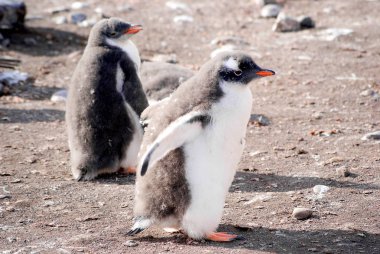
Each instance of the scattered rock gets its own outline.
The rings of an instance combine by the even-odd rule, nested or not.
[[[0,200],[5,199],[10,199],[11,197],[11,195],[0,195]]]
[[[286,1],[287,0],[257,0],[255,1],[258,6],[262,7],[269,4],[273,4],[284,5]]]
[[[141,68],[140,75],[144,90],[147,95],[149,99],[160,100],[168,96],[182,83],[188,79],[193,76],[193,72],[186,68],[179,65],[167,63],[157,62],[142,62]]]
[[[268,200],[272,199],[272,194],[270,193],[265,193],[263,194],[259,194],[255,196],[255,197],[248,201],[244,203],[244,205],[248,205],[259,201],[264,202],[268,201]],[[262,208],[257,208],[260,209]]]
[[[74,220],[81,222],[91,221],[95,220],[99,220],[99,217],[95,216],[87,216],[83,218],[77,218]]]
[[[260,12],[260,16],[264,18],[276,18],[279,14],[281,12],[282,8],[280,5],[274,4],[268,4],[264,6],[263,7]]]
[[[279,14],[277,18],[275,23],[272,28],[273,31],[278,32],[286,32],[299,31],[301,28],[300,23],[295,19],[289,16],[283,15],[285,14]]]
[[[187,12],[191,12],[191,10],[187,4],[181,2],[173,1],[167,1],[165,5],[172,10],[175,10]]]
[[[188,15],[178,15],[180,16],[175,16],[173,19],[174,23],[180,24],[191,23],[194,21],[193,17]]]
[[[25,16],[27,12],[25,3],[21,0],[11,0],[13,1],[5,0],[1,0],[0,3],[0,29],[14,29],[19,28],[24,26]]]
[[[87,3],[76,1],[78,2],[73,2],[71,5],[71,9],[75,10],[82,9],[89,6],[88,5]]]
[[[343,162],[345,159],[341,157],[337,156],[335,157],[333,157],[328,160],[325,162],[324,161],[324,166],[331,164],[335,164]]]
[[[129,240],[124,243],[122,244],[125,246],[130,247],[134,247],[138,246],[138,243],[135,241],[133,240]]]
[[[17,71],[8,71],[4,72],[0,72],[0,83],[10,86],[16,85],[22,82],[25,82],[30,78],[28,74]]]
[[[300,208],[294,208],[292,215],[295,218],[299,220],[304,220],[310,218],[312,216],[313,212],[311,209],[299,207]]]
[[[53,102],[66,102],[67,96],[67,90],[65,89],[61,89],[63,90],[60,90],[56,92],[52,95],[50,100]]]
[[[20,183],[23,181],[20,179],[15,179],[10,182],[12,183]]]
[[[87,18],[87,16],[83,13],[73,13],[70,18],[71,22],[71,23],[76,24],[78,24],[86,20]]]
[[[251,114],[250,119],[250,123],[253,124],[260,126],[266,126],[270,125],[270,119],[265,116],[261,114]]]
[[[366,97],[370,96],[375,97],[380,97],[380,95],[375,91],[371,89],[367,89],[363,91],[360,94],[360,96]]]
[[[321,113],[323,112],[316,112],[312,114],[312,118],[316,120],[318,120],[322,119],[323,114]]]
[[[177,58],[176,54],[157,54],[155,55],[150,59],[155,62],[160,62],[173,63],[173,64],[177,63]]]
[[[347,167],[345,166],[343,166],[336,169],[336,171],[337,175],[342,177],[346,177],[350,176],[350,173]]]
[[[52,14],[56,14],[64,12],[69,12],[70,10],[71,9],[65,6],[57,6],[59,7],[56,7],[48,9],[47,8],[47,12]]]
[[[68,21],[67,17],[63,16],[56,16],[58,17],[54,17],[53,20],[54,23],[59,25],[68,23]]]
[[[233,36],[219,36],[221,37],[216,37],[216,38],[212,40],[210,44],[212,45],[216,45],[220,46],[229,44],[236,45],[248,46],[250,44],[242,38],[241,37]]]
[[[326,193],[330,188],[330,187],[323,185],[315,185],[313,188],[313,192],[318,195],[322,195]]]
[[[134,10],[134,8],[129,4],[125,4],[121,6],[119,6],[117,7],[117,11],[120,12],[129,12]]]
[[[37,45],[37,41],[33,38],[24,38],[23,42],[24,42],[25,45],[30,46],[35,46]]]
[[[362,140],[380,140],[380,131],[374,131],[376,132],[369,133],[365,135],[360,139]]]
[[[315,27],[315,22],[311,17],[307,16],[299,16],[297,19],[298,23],[299,22],[302,29],[310,29]]]

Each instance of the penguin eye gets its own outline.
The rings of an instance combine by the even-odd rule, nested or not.
[[[113,32],[110,33],[110,36],[114,37],[118,34],[117,33],[113,31]]]
[[[238,70],[234,71],[234,73],[236,76],[240,76],[242,73],[242,71],[241,70]]]

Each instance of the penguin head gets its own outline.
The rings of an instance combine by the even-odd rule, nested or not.
[[[105,44],[109,44],[113,45],[112,41],[113,42],[120,42],[128,40],[132,36],[142,30],[142,25],[134,25],[123,21],[117,18],[111,18],[107,19],[104,19],[95,24],[90,33],[89,40],[90,44],[100,45]]]
[[[222,54],[218,57],[219,69],[218,71],[219,79],[223,81],[235,83],[245,85],[249,83],[254,79],[262,77],[275,75],[274,71],[262,68],[257,65],[250,56],[244,53],[236,51],[238,52],[231,52]]]

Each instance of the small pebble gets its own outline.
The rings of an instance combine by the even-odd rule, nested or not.
[[[260,16],[264,18],[276,18],[279,14],[282,9],[283,8],[279,5],[275,4],[268,4],[263,7],[260,12]]]
[[[82,22],[87,19],[87,16],[85,14],[81,13],[75,13],[71,15],[71,23],[76,24],[78,24]]]
[[[177,58],[176,54],[157,54],[153,56],[151,60],[155,62],[162,62],[173,63],[177,63]]]
[[[330,188],[330,187],[323,185],[315,185],[313,188],[313,192],[316,194],[323,194],[327,192]]]
[[[10,182],[12,183],[20,183],[23,181],[20,179],[15,179]]]
[[[300,24],[301,28],[307,29],[314,28],[315,26],[315,22],[311,17],[307,16],[301,16],[297,18],[297,20]]]
[[[302,207],[298,208],[294,208],[292,215],[295,218],[299,220],[302,220],[307,219],[311,217],[313,212],[311,209],[305,208],[301,208]]]
[[[75,10],[82,9],[88,6],[88,4],[86,3],[80,2],[76,1],[78,2],[74,2],[71,4],[71,8]]]
[[[54,23],[59,25],[68,23],[68,19],[64,16],[58,16],[53,18]]]
[[[67,90],[65,89],[61,89],[63,90],[60,90],[56,92],[52,95],[50,100],[54,102],[65,102],[67,98]]]
[[[9,199],[12,197],[9,195],[0,195],[0,200],[5,199]]]
[[[272,28],[273,31],[278,32],[286,32],[299,31],[301,28],[300,23],[295,19],[291,17],[284,15],[278,15],[278,16],[275,23]]]
[[[269,118],[261,114],[251,114],[249,122],[252,123],[257,124],[261,126],[266,126],[270,125],[270,121]]]
[[[129,240],[124,243],[122,244],[128,247],[134,247],[138,246],[138,243],[137,242],[132,240]]]
[[[57,14],[63,12],[69,12],[70,10],[70,8],[62,6],[57,7],[53,8],[47,10],[47,12],[48,12],[52,14]]]
[[[192,23],[194,20],[192,16],[186,15],[178,15],[180,16],[175,16],[173,19],[174,23],[181,24],[188,23]]]
[[[37,45],[37,41],[33,38],[25,38],[24,41],[25,45],[29,46],[33,46]]]
[[[182,11],[189,12],[191,11],[188,5],[184,3],[175,1],[169,1],[165,3],[166,7],[167,7],[172,10],[177,10]]]
[[[346,166],[343,166],[336,169],[336,171],[337,175],[342,177],[346,177],[350,176],[350,173]]]
[[[362,140],[380,140],[380,131],[374,131],[376,132],[369,133],[365,135],[360,139]]]

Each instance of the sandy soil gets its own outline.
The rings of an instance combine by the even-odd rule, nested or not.
[[[28,13],[27,30],[10,35],[11,46],[0,54],[15,57],[23,60],[19,70],[31,74],[35,81],[18,89],[10,96],[0,97],[0,252],[5,253],[275,253],[380,253],[380,146],[378,142],[360,140],[363,135],[380,129],[380,99],[362,92],[368,89],[380,92],[379,62],[380,58],[380,1],[291,0],[284,6],[287,13],[295,16],[303,14],[310,15],[316,20],[317,28],[293,33],[275,33],[270,30],[274,20],[258,18],[259,10],[252,1],[184,1],[190,7],[194,22],[183,25],[173,23],[173,17],[179,13],[166,7],[164,0],[146,1],[129,1],[133,11],[118,11],[127,1],[112,1],[89,0],[90,7],[79,11],[92,16],[94,8],[101,6],[107,15],[120,17],[143,25],[145,30],[134,38],[143,59],[149,59],[156,54],[176,54],[179,63],[195,70],[207,60],[211,51],[217,47],[209,44],[215,37],[225,35],[239,36],[249,43],[248,47],[260,65],[277,71],[275,77],[259,81],[251,86],[254,97],[253,113],[266,115],[272,122],[269,126],[250,125],[248,129],[247,144],[234,182],[228,195],[220,230],[238,233],[247,239],[230,243],[193,242],[181,234],[169,234],[156,229],[148,230],[134,239],[138,246],[128,247],[126,243],[130,239],[125,234],[132,223],[134,176],[111,175],[92,182],[77,182],[71,179],[68,160],[69,156],[64,118],[64,104],[50,102],[51,94],[61,88],[65,88],[86,41],[89,30],[72,24],[56,25],[46,10],[72,1],[28,0]],[[323,36],[327,28],[349,28],[354,32],[327,42]],[[291,217],[294,206],[311,208],[314,212],[310,219],[299,221]],[[314,185],[324,185],[331,188],[322,195],[313,193]],[[351,172],[347,178],[335,172],[343,167]],[[26,45],[25,38],[34,38],[36,45]]]

